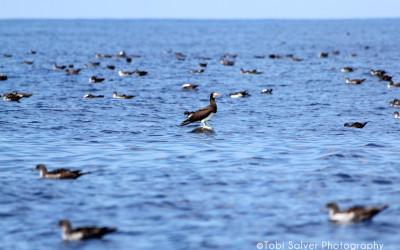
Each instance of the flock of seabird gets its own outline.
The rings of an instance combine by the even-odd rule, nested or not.
[[[340,211],[337,203],[330,203],[325,206],[329,211],[330,220],[337,222],[348,223],[359,222],[369,220],[380,212],[386,209],[388,206],[382,206],[368,207],[356,206]],[[62,230],[62,238],[65,240],[81,240],[95,238],[100,238],[108,233],[115,232],[118,228],[101,227],[82,227],[73,229],[69,220],[61,220],[58,225]],[[215,98],[221,95],[213,91],[210,95],[210,105],[206,107],[193,112],[185,111],[184,115],[188,118],[178,126],[182,126],[197,122],[202,123],[204,129],[213,129],[205,124],[209,120],[217,113],[217,106]],[[56,179],[76,179],[91,172],[72,171],[63,168],[50,171],[42,164],[38,164],[34,170],[39,171],[41,178]],[[381,81],[389,81],[388,87],[400,87],[400,83],[394,84],[391,76],[386,75],[386,71],[382,70],[375,70],[371,69],[371,75],[379,77]],[[22,98],[27,98],[33,95],[15,91],[1,95],[4,101],[18,101]],[[115,55],[95,54],[97,58],[125,58],[127,62],[131,62],[131,58],[141,57],[137,55],[129,56],[122,50],[119,54]],[[73,69],[74,65],[58,65],[54,63],[54,70],[64,70],[68,75],[80,73],[81,69]],[[234,59],[237,55],[227,53],[220,59],[220,63],[225,66],[233,66],[235,63]],[[138,76],[145,76],[149,72],[136,70],[130,71],[123,71],[119,69],[118,74],[121,76],[127,76],[135,74]],[[249,92],[246,90],[228,94],[232,98],[236,98],[250,96]],[[353,123],[344,123],[345,127],[363,128],[368,122],[355,122]],[[285,57],[291,57],[293,61],[299,62],[303,59],[295,58],[291,54],[283,56],[273,54],[268,57],[272,59],[277,59]],[[130,99],[136,97],[132,95],[118,94],[114,90],[112,98],[123,99]],[[359,85],[367,79],[352,79],[346,78],[346,83]],[[188,90],[193,90],[199,86],[195,84],[184,84],[181,89]],[[106,80],[93,75],[88,81],[92,83],[98,83]],[[242,74],[263,74],[256,70],[244,70],[242,67],[240,70]],[[83,97],[84,99],[99,98],[105,97],[102,95],[94,95],[89,93]],[[351,67],[342,67],[341,72],[352,72],[357,69]],[[185,60],[186,55],[176,52],[175,57],[179,60]],[[389,104],[392,106],[400,107],[400,100],[396,99]],[[260,94],[271,94],[273,89],[263,89]],[[193,73],[204,73],[204,69],[195,70],[191,68],[189,71]],[[324,52],[317,55],[321,58],[327,58],[329,53]],[[0,74],[0,81],[8,80],[7,76]],[[207,63],[201,62],[198,65],[203,68],[207,68]],[[94,67],[98,66],[100,62],[89,62]],[[265,55],[258,55],[254,58],[261,59],[265,58]],[[107,65],[107,69],[114,70],[115,66],[111,65]],[[395,111],[395,118],[400,118],[399,112]],[[24,64],[33,64],[33,61],[24,61]],[[332,54],[337,55],[340,51],[333,51]],[[13,56],[9,54],[4,54],[5,58]],[[29,54],[37,54],[32,49]],[[211,58],[201,58],[208,61]],[[164,51],[167,54],[172,51]],[[356,54],[352,54],[348,56],[356,56]]]

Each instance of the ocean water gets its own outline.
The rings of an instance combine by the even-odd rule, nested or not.
[[[400,220],[400,126],[388,102],[400,97],[400,88],[391,88],[369,73],[370,69],[385,69],[395,82],[400,82],[400,19],[382,20],[291,21],[279,20],[237,21],[147,20],[0,20],[0,72],[8,76],[8,80],[0,82],[0,94],[16,90],[34,95],[19,102],[0,102],[0,249],[257,249],[257,242],[262,249],[270,249],[280,243],[288,250],[292,242],[318,244],[318,249],[328,249],[327,243],[358,244],[374,243],[384,244],[384,250],[398,249]],[[367,223],[339,225],[330,222],[324,206],[329,202],[337,202],[340,206],[389,204],[389,208]],[[67,243],[62,241],[60,229],[55,227],[60,219],[69,219],[73,227],[93,225],[118,227],[118,231],[99,240]],[[207,124],[215,129],[215,135],[188,133],[199,125],[177,126],[185,119],[184,110],[193,111],[209,105],[209,96],[212,91],[221,93],[217,100],[218,112]],[[39,173],[30,171],[41,162],[51,169],[64,167],[92,172],[76,180],[40,180]],[[94,57],[94,53],[117,54],[123,50],[129,55],[141,55],[130,63],[123,59]],[[83,70],[77,75],[66,75],[64,71],[52,69],[54,61],[61,66],[71,64]],[[238,54],[232,67],[222,66],[219,61],[225,53]],[[127,71],[137,69],[150,72],[144,77],[118,75],[118,68]],[[137,96],[131,100],[112,99],[112,91]],[[294,63],[289,58],[269,59],[270,54],[291,55],[304,61]],[[251,97],[232,99],[228,93],[248,90]],[[343,127],[344,122],[367,122],[363,129]],[[198,62],[208,62],[203,74],[190,74],[189,69],[199,69]],[[345,77],[367,79],[360,85],[347,85]],[[194,91],[181,90],[181,85],[194,82],[200,86]],[[263,71],[261,75],[242,75],[239,69]],[[103,83],[88,83],[92,75],[106,78]],[[340,50],[340,55],[329,54],[328,58],[318,58],[319,52],[330,52]],[[101,95],[106,97],[86,100],[81,97],[89,93]],[[339,70],[345,66],[356,67],[354,72],[344,73]],[[186,54],[185,61],[177,60],[173,52]],[[272,94],[259,94],[264,88],[273,88]],[[255,59],[254,55],[266,55],[266,59]],[[101,62],[100,66],[92,67],[89,62]],[[115,65],[115,70],[106,69],[106,65]],[[24,65],[23,60],[35,62],[31,65]],[[3,58],[3,53],[11,54],[12,58]],[[28,54],[32,48],[37,54]]]

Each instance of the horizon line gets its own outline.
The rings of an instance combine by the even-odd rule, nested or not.
[[[266,20],[322,20],[320,21],[329,20],[372,20],[395,19],[400,19],[400,15],[399,17],[330,17],[326,18],[316,17],[306,17],[308,18],[300,17],[286,17],[254,18],[233,18],[213,18],[191,17],[184,17],[180,18],[170,17],[143,17],[139,18],[131,17],[61,17],[63,18],[55,17],[14,17],[4,18],[0,17],[0,21],[7,20],[175,20],[177,21],[182,20],[205,21],[242,21],[249,20],[247,21]]]

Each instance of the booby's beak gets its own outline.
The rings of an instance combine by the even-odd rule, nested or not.
[[[215,97],[220,96],[221,96],[221,94],[215,93]]]

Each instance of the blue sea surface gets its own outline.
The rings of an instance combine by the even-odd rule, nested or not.
[[[318,244],[321,250],[322,242],[349,243],[381,243],[385,250],[399,250],[400,204],[400,120],[394,118],[393,112],[399,109],[388,104],[400,95],[400,88],[391,88],[370,73],[370,68],[386,70],[396,83],[400,81],[400,19],[384,19],[380,20],[256,20],[252,21],[174,20],[0,20],[0,73],[7,75],[9,80],[0,82],[0,94],[18,91],[34,94],[17,102],[0,101],[0,249],[257,249],[257,243],[262,243],[263,249],[269,249],[265,241],[284,243],[288,250],[289,242]],[[343,208],[359,204],[368,206],[386,204],[390,206],[370,222],[346,225],[332,224],[324,207],[327,202],[336,202]],[[69,219],[74,227],[94,225],[118,227],[118,231],[99,240],[64,243],[57,222],[62,219]],[[187,118],[183,114],[184,110],[194,111],[209,105],[209,95],[214,91],[222,95],[216,99],[219,111],[207,124],[215,130],[215,135],[188,133],[200,124],[177,126]],[[56,180],[40,179],[39,173],[30,171],[41,162],[50,169],[69,168],[92,172],[75,180]],[[116,54],[123,50],[128,55],[141,55],[130,63],[123,58],[96,58],[95,53]],[[78,75],[67,75],[63,70],[53,70],[53,63],[83,68]],[[236,54],[234,67],[222,66],[220,60],[225,53]],[[146,76],[118,76],[118,69],[129,71],[137,69],[149,72]],[[251,96],[244,98],[230,98],[228,93],[248,90]],[[369,122],[363,129],[344,127],[345,122]],[[137,96],[128,100],[111,98],[113,91]],[[347,85],[345,77],[367,79],[360,85]],[[198,62],[209,63],[203,74],[192,74],[189,69],[200,69]],[[195,90],[182,90],[181,85],[194,82],[200,86]],[[258,75],[243,75],[239,69],[263,71]],[[89,78],[95,75],[106,79],[101,83],[89,83]],[[104,98],[82,99],[88,93],[105,96]],[[341,67],[355,67],[356,71],[349,73],[341,72]],[[176,60],[175,51],[186,55],[185,60]],[[261,94],[261,89],[273,88],[272,94]],[[319,52],[329,52],[328,58],[318,58]],[[282,59],[269,59],[270,54],[283,55]],[[286,54],[303,60],[295,63]],[[94,68],[89,62],[100,62],[100,66]],[[115,65],[115,70],[106,69],[106,65]],[[265,55],[265,59],[256,59],[256,55]],[[31,66],[22,61],[35,61]],[[6,59],[2,54],[12,54]]]

